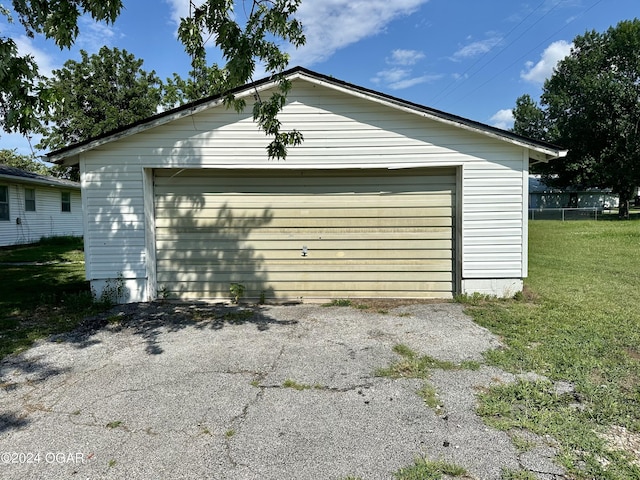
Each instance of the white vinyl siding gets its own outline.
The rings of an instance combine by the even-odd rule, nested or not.
[[[228,299],[230,283],[241,283],[247,287],[246,297],[257,300],[261,294],[278,300],[383,297],[435,298],[451,297],[453,292],[453,248],[455,200],[455,170],[413,169],[396,171],[339,170],[291,171],[251,171],[241,175],[230,171],[160,170],[156,176],[156,229],[158,285],[176,298]]]
[[[12,245],[36,242],[43,237],[60,236],[83,236],[83,225],[80,190],[69,191],[71,208],[71,212],[61,212],[61,192],[60,188],[37,185],[28,185],[21,183],[7,185],[10,218],[8,222],[0,222],[0,245]],[[27,198],[24,193],[33,188],[35,197],[35,211],[27,210]]]
[[[113,158],[108,165],[103,166],[91,159],[80,163],[83,192],[83,205],[85,213],[85,262],[88,280],[104,280],[117,277],[121,275],[126,279],[135,279],[146,278],[145,229],[142,178],[142,169],[138,167],[134,170],[126,159]]]
[[[146,263],[155,242],[155,229],[148,226],[155,220],[144,215],[153,212],[152,197],[146,197],[144,177],[153,169],[225,169],[231,172],[342,169],[386,170],[425,168],[455,168],[458,172],[458,249],[456,253],[461,275],[456,281],[472,279],[521,278],[526,274],[526,219],[523,215],[527,186],[522,179],[528,157],[526,148],[458,126],[427,118],[420,114],[296,79],[280,118],[284,129],[296,128],[304,134],[303,145],[290,148],[286,160],[269,160],[264,149],[269,141],[252,120],[251,96],[247,96],[247,109],[240,114],[220,106],[109,142],[80,154],[80,160],[86,216],[87,270],[88,279],[114,278],[121,273],[139,286],[147,282],[155,289],[153,266]],[[154,297],[155,291],[146,291],[145,295]]]
[[[514,161],[491,165],[469,164],[464,166],[464,187],[463,278],[523,278],[523,257],[526,253],[526,226],[523,219],[523,200],[527,198],[523,193],[522,156],[518,159],[516,150],[514,150]]]

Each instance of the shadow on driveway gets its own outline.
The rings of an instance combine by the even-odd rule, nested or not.
[[[385,309],[363,310],[349,307],[296,306],[234,307],[208,304],[160,304],[160,303],[121,305],[100,316],[86,319],[76,331],[40,342],[33,348],[0,363],[1,451],[41,452],[42,458],[55,458],[61,461],[0,465],[3,479],[103,478],[299,479],[302,480],[361,478],[366,480],[389,479],[400,469],[412,465],[417,456],[462,465],[473,479],[501,479],[503,469],[519,470],[524,465],[523,456],[549,479],[561,478],[562,471],[552,462],[554,451],[533,446],[527,453],[517,452],[507,433],[488,428],[476,414],[476,391],[517,377],[483,364],[479,370],[434,370],[429,379],[379,377],[376,372],[399,360],[393,346],[403,344],[420,355],[458,363],[470,360],[482,363],[484,351],[501,346],[499,340],[464,314],[459,304],[403,305]],[[431,410],[419,394],[427,385],[436,390],[442,408]],[[46,457],[47,453],[62,453],[56,457]]]

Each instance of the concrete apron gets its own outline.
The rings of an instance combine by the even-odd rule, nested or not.
[[[116,307],[96,330],[89,321],[84,330],[52,338],[0,364],[0,477],[4,479],[150,479],[343,479],[350,476],[365,479],[391,479],[398,469],[412,465],[417,456],[454,463],[468,470],[469,478],[500,479],[503,469],[531,469],[540,478],[551,479],[563,473],[552,461],[554,450],[542,445],[523,453],[516,450],[507,434],[487,427],[475,413],[477,388],[514,380],[513,376],[488,366],[476,371],[434,371],[429,381],[436,387],[444,412],[432,411],[417,394],[425,380],[378,378],[373,373],[400,358],[391,349],[403,343],[418,353],[449,361],[482,360],[482,352],[500,346],[498,339],[465,316],[458,304],[403,305],[383,313],[346,307],[274,306],[257,309],[256,314],[228,307],[142,304]]]

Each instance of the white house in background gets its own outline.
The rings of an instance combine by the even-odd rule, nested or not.
[[[80,167],[85,217],[86,276],[98,293],[110,281],[123,276],[129,302],[155,299],[160,291],[175,299],[228,299],[231,284],[238,283],[245,287],[245,298],[312,301],[366,297],[449,298],[457,292],[511,295],[520,290],[527,275],[527,222],[529,161],[547,161],[566,155],[566,150],[297,67],[284,73],[293,85],[279,118],[284,129],[298,128],[304,135],[304,144],[289,150],[286,160],[268,160],[265,148],[270,141],[252,120],[252,103],[269,95],[277,85],[270,78],[236,89],[233,93],[248,103],[241,114],[224,106],[222,97],[210,97],[152,117],[116,131],[49,153],[48,160]]]
[[[83,236],[83,222],[80,183],[41,175],[0,164],[0,246],[23,244],[36,242],[43,237],[62,236]]]
[[[569,188],[562,189],[547,185],[542,179],[540,175],[531,175],[529,179],[529,209],[536,209],[579,208],[594,208],[601,209],[618,208],[619,204],[619,195],[612,193],[612,189],[605,189],[593,188],[589,189]]]

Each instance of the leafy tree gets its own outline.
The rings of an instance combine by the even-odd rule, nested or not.
[[[167,78],[162,87],[162,106],[169,109],[197,100],[210,96],[221,94],[224,90],[225,86],[225,77],[224,70],[220,68],[215,64],[208,68],[202,59],[194,59],[196,66],[191,70],[190,75],[186,81],[175,72],[172,78]]]
[[[513,110],[514,125],[512,130],[516,133],[531,138],[544,141],[550,137],[548,130],[548,123],[545,113],[538,105],[528,94],[524,94],[516,100],[516,106]]]
[[[32,131],[39,125],[38,115],[45,111],[52,98],[51,94],[45,86],[33,57],[29,55],[19,55],[15,41],[10,38],[0,35],[0,123],[4,131],[26,134]],[[53,40],[61,49],[70,47],[79,33],[77,23],[80,16],[86,14],[99,21],[114,22],[122,7],[122,0],[67,0],[63,2],[56,0],[12,0],[12,6],[29,37],[33,37],[37,33]],[[14,22],[8,10],[0,5],[0,16],[4,16],[9,23]]]
[[[15,150],[5,149],[0,149],[0,163],[27,171],[39,174],[76,181],[79,181],[79,171],[77,167],[73,167],[61,165],[54,165],[50,166],[37,160],[32,155],[24,155],[18,154]]]
[[[640,20],[624,21],[602,33],[592,31],[576,37],[571,54],[559,63],[554,73],[545,83],[540,103],[547,123],[543,130],[548,139],[569,149],[568,157],[549,163],[547,173],[557,174],[559,184],[611,188],[620,196],[620,216],[628,218],[629,201],[640,182],[640,77]],[[536,133],[538,113],[524,115],[524,107],[522,117],[531,122],[530,131]]]
[[[31,156],[18,154],[15,150],[5,149],[0,149],[0,164],[1,164],[17,168],[27,171],[43,175],[53,175],[52,169],[45,164],[36,160]]]
[[[297,145],[303,140],[302,134],[296,130],[282,131],[277,115],[284,106],[290,85],[281,75],[288,62],[288,56],[277,43],[282,40],[297,47],[305,43],[302,25],[293,17],[302,0],[205,0],[189,17],[181,20],[179,37],[193,61],[193,67],[196,71],[206,64],[205,44],[211,39],[221,51],[226,63],[224,67],[213,66],[206,74],[221,79],[219,92],[227,92],[250,81],[258,62],[277,80],[279,89],[266,100],[259,97],[253,108],[254,119],[267,135],[274,136],[267,150],[270,158],[285,158],[289,145]],[[52,99],[52,93],[44,86],[32,56],[18,57],[15,41],[0,36],[0,122],[6,132],[18,131],[24,134],[34,129],[38,122],[38,115],[46,110]],[[78,35],[78,17],[86,12],[96,20],[114,22],[122,8],[122,0],[12,0],[12,5],[29,36],[39,33],[53,39],[61,48],[70,46]],[[246,104],[227,93],[224,102],[240,111]],[[176,90],[191,90],[191,86],[178,86]],[[176,93],[180,101],[190,97]],[[7,9],[0,9],[0,13],[8,17]],[[239,12],[234,11],[234,6],[240,6]]]
[[[277,115],[284,105],[291,85],[281,74],[288,64],[288,55],[279,48],[275,40],[282,39],[297,47],[305,43],[302,24],[293,17],[302,0],[244,0],[236,3],[242,5],[245,16],[234,13],[234,0],[208,0],[197,8],[189,18],[182,19],[178,34],[188,54],[192,55],[194,71],[206,58],[205,43],[211,39],[220,50],[227,63],[223,70],[216,77],[221,79],[221,91],[226,92],[250,81],[259,60],[278,82],[278,90],[267,99],[258,98],[253,109],[254,121],[273,139],[267,149],[270,158],[286,158],[287,146],[300,144],[304,137],[298,130],[282,131]],[[236,99],[229,92],[225,97],[225,104],[240,111],[247,105],[243,100]]]
[[[53,93],[56,100],[42,117],[48,126],[44,128],[43,138],[38,147],[54,149],[91,138],[148,117],[156,113],[161,98],[160,81],[153,71],[149,73],[141,69],[144,60],[137,59],[125,50],[111,49],[105,46],[100,49],[99,53],[90,56],[82,49],[80,53],[82,58],[80,62],[72,60],[67,61],[62,69],[54,70],[52,79],[48,80],[48,86]]]

